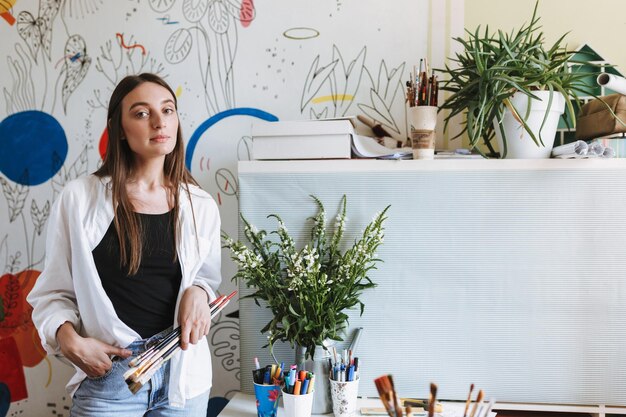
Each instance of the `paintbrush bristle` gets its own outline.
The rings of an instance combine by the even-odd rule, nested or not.
[[[475,416],[478,409],[478,408],[482,402],[484,397],[484,393],[483,390],[479,390],[478,395],[477,393],[476,401],[470,415],[470,417],[474,417]]]
[[[484,393],[482,389],[478,391],[476,402],[480,403],[481,402],[483,401],[484,397]]]
[[[435,409],[436,399],[437,390],[437,386],[435,383],[431,383],[430,386],[430,397],[428,415],[429,417],[433,417]]]
[[[380,398],[387,412],[390,417],[395,417],[390,402],[390,393],[391,393],[389,381],[387,376],[382,376],[374,380],[377,389],[379,393]]]
[[[471,401],[471,396],[474,389],[474,385],[473,382],[470,386],[469,393],[466,402],[463,417],[467,417],[467,415]]]

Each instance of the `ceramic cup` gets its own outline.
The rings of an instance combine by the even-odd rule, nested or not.
[[[434,159],[435,143],[435,132],[432,130],[417,130],[411,129],[411,145],[413,153],[413,159]]]
[[[279,385],[265,385],[254,383],[257,411],[257,417],[276,417],[281,389]]]
[[[314,395],[314,391],[307,394],[301,395],[296,395],[285,393],[283,390],[282,394],[283,398],[283,403],[286,417],[310,417],[312,413],[312,408]]]
[[[335,417],[354,417],[357,413],[357,399],[359,379],[357,378],[356,380],[344,382],[330,380],[331,388],[331,395],[333,406],[333,413]]]
[[[437,113],[438,107],[434,106],[417,106],[408,108],[409,114],[409,121],[411,129],[420,130],[435,130],[437,122]]]

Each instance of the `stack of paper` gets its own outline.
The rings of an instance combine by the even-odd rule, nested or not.
[[[352,150],[355,156],[359,158],[399,159],[412,159],[412,148],[396,148],[394,149],[388,148],[378,143],[374,138],[358,135],[354,135],[352,141]]]

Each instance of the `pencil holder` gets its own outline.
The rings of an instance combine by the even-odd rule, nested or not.
[[[437,106],[415,106],[408,109],[409,113],[409,117],[411,141],[411,146],[413,150],[413,155],[414,159],[433,159],[435,147],[435,132],[437,121]]]
[[[343,382],[332,380],[330,380],[331,388],[331,395],[333,406],[333,413],[335,417],[351,417],[356,415],[357,407],[357,400],[359,379],[358,378],[352,381]]]
[[[257,411],[258,417],[276,417],[281,390],[279,385],[265,385],[254,383]]]
[[[409,114],[409,121],[411,129],[420,130],[435,130],[437,122],[437,113],[438,107],[434,106],[417,106],[408,108]]]
[[[283,403],[286,417],[310,417],[312,413],[312,407],[313,403],[314,391],[307,394],[303,394],[297,395],[289,394],[283,391],[282,393],[283,397]]]

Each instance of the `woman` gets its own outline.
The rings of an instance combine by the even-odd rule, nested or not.
[[[55,203],[49,219],[45,268],[27,299],[33,307],[32,317],[46,350],[52,354],[63,354],[77,370],[67,387],[74,397],[70,416],[205,416],[212,379],[210,356],[207,340],[211,317],[208,302],[213,300],[220,281],[220,219],[215,201],[199,188],[184,164],[184,150],[175,94],[165,81],[152,73],[125,77],[113,91],[109,104],[107,126],[109,141],[104,163],[94,174],[68,183]],[[162,333],[172,327],[181,327],[180,350],[134,396],[127,387],[123,375],[130,360],[162,337]]]

